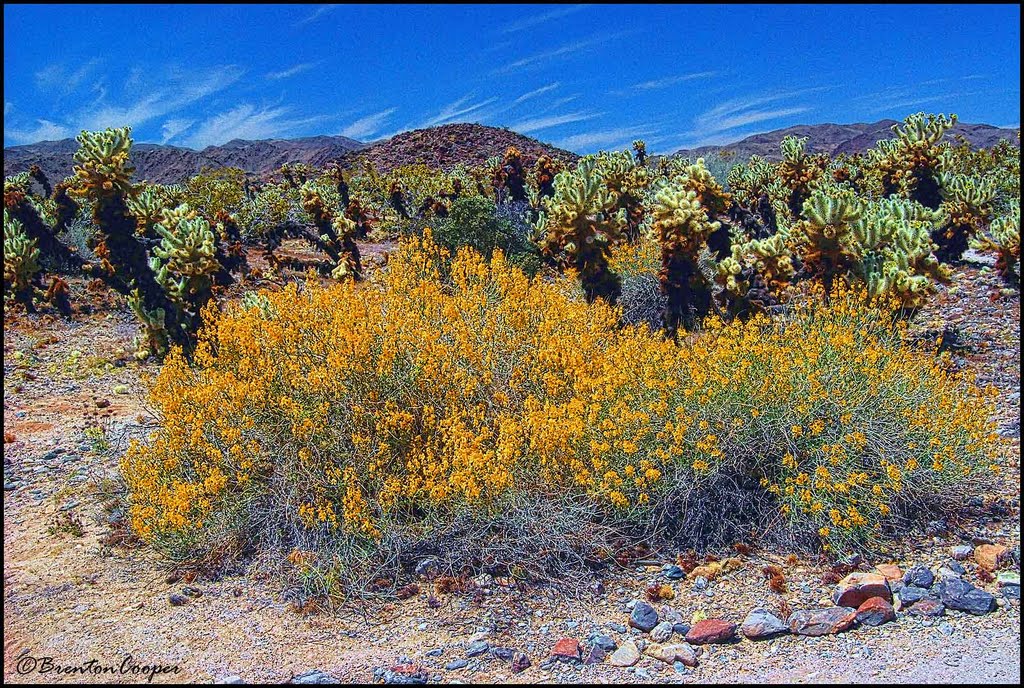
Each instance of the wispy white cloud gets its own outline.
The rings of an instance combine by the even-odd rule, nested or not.
[[[353,122],[341,130],[338,135],[359,140],[371,136],[381,129],[381,127],[398,108],[391,108],[386,110],[363,117]]]
[[[629,146],[633,137],[640,136],[652,133],[652,129],[648,127],[625,127],[620,128],[577,134],[562,139],[555,144],[559,147],[575,151],[591,151],[599,148],[606,149],[624,148]]]
[[[631,87],[636,90],[654,90],[666,88],[681,83],[693,80],[713,77],[719,73],[715,71],[705,71],[656,79],[635,84]]]
[[[266,73],[266,79],[277,80],[291,77],[308,70],[311,69],[319,64],[318,62],[310,62],[306,63],[301,63],[287,69]]]
[[[497,101],[497,97],[493,97],[483,101],[467,105],[473,96],[465,96],[445,106],[441,110],[438,114],[414,128],[423,128],[441,124],[448,123],[456,119],[475,112],[477,113],[476,118],[480,117],[479,111],[489,105]]]
[[[569,15],[577,12],[588,7],[586,4],[578,4],[553,10],[508,24],[502,29],[502,33],[509,33],[522,31],[526,29],[532,28]]]
[[[306,25],[315,21],[321,17],[335,10],[342,5],[339,4],[323,4],[304,18],[298,21],[293,25],[297,27]]]
[[[34,74],[37,87],[41,90],[59,97],[68,95],[78,90],[101,63],[100,58],[94,58],[74,69],[70,69],[63,64],[56,64],[50,65],[38,71]]]
[[[560,84],[559,82],[555,82],[526,93],[520,96],[513,101],[513,105],[517,105],[527,100],[554,90],[558,88]]]
[[[161,144],[166,144],[171,140],[186,132],[194,124],[196,120],[183,118],[175,118],[165,121],[161,127],[161,131],[162,137]]]
[[[45,119],[37,119],[34,128],[5,128],[4,136],[19,144],[24,144],[50,140],[58,140],[68,138],[72,135],[72,130],[65,126]]]
[[[238,81],[245,71],[233,64],[209,70],[205,73],[175,74],[164,83],[143,93],[136,101],[126,105],[111,105],[101,100],[73,118],[81,129],[98,129],[128,125],[136,127],[153,119],[168,115],[221,91]]]
[[[14,109],[14,104],[8,101],[5,101],[4,113],[5,119]]]
[[[322,116],[299,118],[291,117],[291,108],[287,107],[257,108],[250,104],[241,104],[228,111],[213,116],[200,123],[193,134],[186,139],[185,145],[195,149],[201,149],[211,145],[222,144],[234,139],[247,139],[252,140],[282,137],[295,134],[297,129],[324,121],[329,118]]]
[[[598,113],[573,113],[555,116],[533,118],[509,125],[509,128],[520,133],[527,133],[568,123],[583,121],[593,119],[606,113],[600,112]]]
[[[491,75],[502,75],[538,66],[554,58],[578,53],[588,48],[622,37],[623,33],[613,35],[597,36],[567,44],[555,49],[520,59],[492,70]]]

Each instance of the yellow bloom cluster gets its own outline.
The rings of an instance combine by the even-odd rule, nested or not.
[[[761,476],[767,498],[829,540],[870,533],[899,492],[943,489],[984,465],[992,443],[986,398],[967,381],[905,347],[881,311],[863,306],[851,295],[834,295],[827,307],[813,300],[772,321],[758,316],[745,323],[709,322],[692,345],[677,346],[644,328],[619,327],[616,311],[600,301],[587,305],[570,280],[530,280],[497,253],[490,263],[469,249],[450,256],[427,236],[406,241],[382,271],[363,284],[293,285],[207,318],[191,367],[180,355],[170,355],[152,389],[152,403],[162,414],[161,428],[146,442],[134,444],[122,462],[133,526],[143,538],[171,547],[196,548],[226,530],[247,532],[270,519],[252,516],[269,505],[296,528],[375,538],[395,519],[467,509],[496,514],[516,495],[579,495],[610,515],[640,516],[667,493],[722,472]]]

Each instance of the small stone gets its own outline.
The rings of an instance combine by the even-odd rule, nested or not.
[[[95,405],[99,408],[106,408],[110,406],[111,402],[106,399],[100,399],[95,401]]]
[[[445,669],[450,671],[465,668],[469,664],[468,660],[463,658],[459,658],[451,661],[447,665],[446,663]]]
[[[573,661],[577,662],[581,660],[581,649],[578,640],[570,638],[562,638],[556,642],[550,654],[551,657],[564,661]]]
[[[292,678],[291,683],[296,684],[337,684],[340,682],[325,672],[318,670],[312,670],[299,675]]]
[[[663,570],[664,576],[670,580],[678,580],[685,578],[686,574],[681,567],[674,565],[667,565]]]
[[[471,658],[485,654],[489,648],[489,642],[482,640],[471,642],[466,651],[466,656]]]
[[[828,608],[813,610],[803,610],[795,612],[789,617],[788,624],[791,632],[798,635],[813,636],[821,636],[831,634],[835,634],[848,629],[855,623],[857,614],[856,609],[848,607],[837,606]]]
[[[513,657],[511,664],[511,670],[515,673],[520,673],[531,666],[530,658],[523,652],[516,652]]]
[[[741,633],[749,639],[754,640],[764,639],[789,632],[788,626],[780,619],[765,609],[753,609],[747,616],[741,626]]]
[[[861,625],[872,626],[879,626],[890,621],[894,621],[896,617],[895,611],[890,603],[884,599],[879,597],[875,597],[867,600],[858,607],[856,619],[857,623]]]
[[[900,591],[899,595],[904,607],[912,605],[920,600],[927,598],[937,599],[936,594],[927,589],[914,586],[905,586]]]
[[[202,590],[191,586],[184,586],[181,591],[184,595],[195,598],[201,597],[203,595]]]
[[[187,604],[188,598],[182,595],[178,594],[170,594],[168,600],[169,598],[169,603],[173,606],[181,606]]]
[[[630,667],[636,664],[640,658],[640,653],[635,644],[631,640],[627,640],[612,654],[609,661],[612,665],[622,667]]]
[[[938,600],[931,597],[927,597],[918,601],[911,606],[908,611],[910,615],[930,618],[944,615],[945,611],[945,606]]]
[[[213,682],[216,684],[245,684],[245,682],[240,676],[236,675],[233,675],[218,679]]]
[[[622,624],[614,622],[610,622],[606,624],[608,628],[618,633],[627,633],[627,627]]]
[[[952,636],[954,632],[954,628],[949,622],[943,622],[939,625],[938,629],[943,635],[947,636]]]
[[[673,630],[673,626],[670,622],[662,621],[650,631],[650,636],[653,641],[659,643],[664,643],[672,636]]]
[[[964,611],[976,615],[983,615],[994,611],[996,607],[995,597],[986,591],[978,589],[969,583],[960,579],[953,579],[947,578],[940,581],[938,588],[941,600],[945,606],[955,610]]]
[[[697,657],[694,648],[685,643],[666,645],[662,645],[653,643],[645,649],[644,653],[649,656],[670,665],[679,662],[686,666],[693,667],[697,666]]]
[[[838,584],[832,595],[832,602],[839,607],[851,607],[855,608],[871,597],[881,597],[888,601],[892,600],[891,590],[885,577],[879,574],[855,572],[848,575]]]
[[[696,591],[703,591],[708,588],[709,582],[707,578],[702,576],[697,576],[694,580],[693,589]]]
[[[509,661],[514,657],[515,651],[513,648],[499,647],[493,647],[489,649],[489,654],[494,657],[503,661]]]
[[[954,572],[958,575],[963,575],[966,573],[966,569],[957,561],[951,559],[946,562],[944,568],[948,569]]]
[[[442,656],[444,650],[441,648],[438,648],[427,651],[424,656],[433,657]]]
[[[1004,546],[995,544],[984,544],[977,547],[974,551],[974,557],[979,566],[986,570],[991,572],[997,569],[1001,559],[1005,556],[1009,549]]]
[[[584,664],[588,665],[599,664],[608,656],[608,652],[602,647],[598,645],[592,645],[587,655],[587,656],[584,660]]]
[[[685,636],[688,631],[689,633],[690,627],[688,624],[681,622],[673,623],[673,632],[681,636]]]
[[[907,571],[903,578],[903,582],[907,585],[911,585],[920,588],[930,588],[934,581],[934,576],[930,570],[925,565],[917,564]]]
[[[737,625],[720,619],[707,619],[699,621],[691,627],[685,637],[688,643],[698,645],[729,642],[734,639]]]
[[[594,646],[600,647],[607,652],[613,652],[618,646],[616,642],[608,635],[600,634],[593,637],[591,641]]]
[[[889,582],[900,580],[902,579],[903,573],[900,567],[894,564],[881,564],[876,567],[876,571],[885,577]]]
[[[417,563],[415,568],[415,572],[417,575],[424,576],[431,579],[437,572],[437,559],[433,557],[429,557]]]
[[[659,623],[659,616],[656,610],[649,604],[641,600],[637,600],[631,612],[629,620],[629,625],[644,632],[649,632]]]
[[[1016,572],[1005,571],[998,574],[997,579],[997,587],[1004,597],[1012,599],[1020,599],[1020,575]]]

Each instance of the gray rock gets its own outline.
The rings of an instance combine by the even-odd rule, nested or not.
[[[469,664],[468,659],[460,658],[450,661],[445,667],[446,670],[451,671],[460,669],[465,668]]]
[[[587,665],[600,664],[608,655],[608,651],[598,645],[592,645],[583,663]]]
[[[702,576],[697,576],[694,581],[693,588],[696,591],[702,591],[706,590],[709,584],[708,579]]]
[[[1018,572],[1005,571],[999,573],[997,577],[997,587],[1004,597],[1012,599],[1020,599],[1020,576]]]
[[[651,640],[658,643],[664,643],[673,635],[673,625],[666,621],[662,621],[650,631]]]
[[[291,678],[291,683],[296,684],[339,684],[340,682],[325,672],[318,670],[312,670]]]
[[[490,655],[498,659],[505,661],[511,661],[515,654],[516,650],[512,648],[502,647],[492,647],[489,651]]]
[[[627,640],[612,654],[609,661],[612,665],[622,667],[630,667],[636,664],[640,659],[640,653],[637,647],[631,640]]]
[[[479,640],[471,643],[468,647],[466,653],[466,657],[476,657],[485,654],[489,648],[489,644],[487,641]]]
[[[946,607],[953,609],[967,612],[976,615],[983,615],[994,611],[996,607],[995,597],[990,593],[976,588],[968,582],[958,578],[943,578],[937,587],[941,600]]]
[[[918,601],[908,609],[909,615],[930,618],[943,616],[945,612],[945,607],[942,602],[935,598],[931,597],[927,597]]]
[[[443,648],[438,648],[427,651],[424,656],[433,657],[441,656],[444,652]]]
[[[216,684],[245,684],[245,682],[240,676],[236,675],[233,675],[218,679],[213,682]]]
[[[904,607],[908,607],[921,600],[926,598],[937,599],[937,595],[930,590],[908,585],[901,589],[899,596]]]
[[[618,633],[627,633],[627,627],[622,624],[614,622],[610,622],[606,624],[608,628]]]
[[[663,568],[663,575],[670,580],[679,580],[685,577],[686,573],[678,565],[668,565]]]
[[[600,647],[607,652],[613,652],[617,649],[618,645],[609,635],[599,634],[591,637],[591,643],[595,646]]]
[[[677,622],[673,624],[673,631],[677,634],[681,636],[685,636],[689,631],[690,627],[687,623]]]
[[[749,639],[754,640],[764,639],[789,632],[789,627],[780,619],[765,609],[755,609],[750,611],[741,626],[741,633]]]
[[[955,559],[952,559],[946,562],[945,567],[959,575],[964,575],[966,572],[965,568]]]
[[[178,594],[170,594],[168,598],[169,602],[172,606],[181,606],[187,604],[188,598],[182,595]]]
[[[637,600],[629,617],[629,625],[644,632],[649,632],[659,623],[659,616],[656,610],[649,604],[641,600]]]
[[[903,582],[907,585],[911,585],[920,588],[930,588],[934,581],[934,576],[930,570],[924,565],[918,564],[906,571],[903,578]]]
[[[417,563],[415,569],[415,573],[418,575],[424,576],[431,579],[437,572],[437,559],[433,557],[429,557]]]
[[[947,622],[944,622],[939,625],[938,630],[944,635],[948,637],[953,635],[954,629],[951,624]]]

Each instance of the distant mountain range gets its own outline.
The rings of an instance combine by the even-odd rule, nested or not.
[[[342,136],[318,136],[294,139],[236,140],[199,151],[175,146],[139,143],[132,148],[132,163],[136,168],[135,179],[161,183],[178,183],[206,167],[233,166],[258,176],[268,175],[286,163],[304,163],[316,168],[335,162],[347,167],[364,157],[374,163],[379,171],[388,171],[403,165],[422,163],[434,167],[448,168],[457,164],[476,165],[493,156],[501,156],[509,146],[516,146],[522,154],[526,165],[531,166],[539,155],[547,154],[571,163],[578,159],[578,155],[506,129],[473,124],[448,124],[401,133],[388,139],[367,144]],[[742,159],[754,154],[778,160],[780,143],[786,135],[807,136],[809,151],[834,154],[863,152],[879,140],[894,137],[891,127],[897,121],[883,120],[875,123],[840,125],[834,124],[800,125],[752,136],[731,144],[676,151],[675,155],[709,156],[727,149]],[[73,155],[79,145],[73,138],[4,148],[4,176],[28,170],[32,164],[38,164],[54,184],[72,173]],[[975,147],[990,147],[1003,138],[1019,145],[1018,131],[981,124],[958,123],[947,136],[962,136]]]
[[[887,119],[872,123],[799,125],[747,137],[734,143],[679,150],[674,154],[693,158],[710,156],[727,150],[743,160],[755,154],[771,160],[781,160],[780,143],[787,136],[808,137],[808,151],[833,155],[861,153],[874,146],[880,140],[894,138],[895,134],[890,127],[902,123]],[[946,133],[946,140],[953,140],[960,135],[975,148],[989,148],[1004,139],[1019,145],[1018,129],[1000,128],[985,124],[972,124],[959,122]]]

